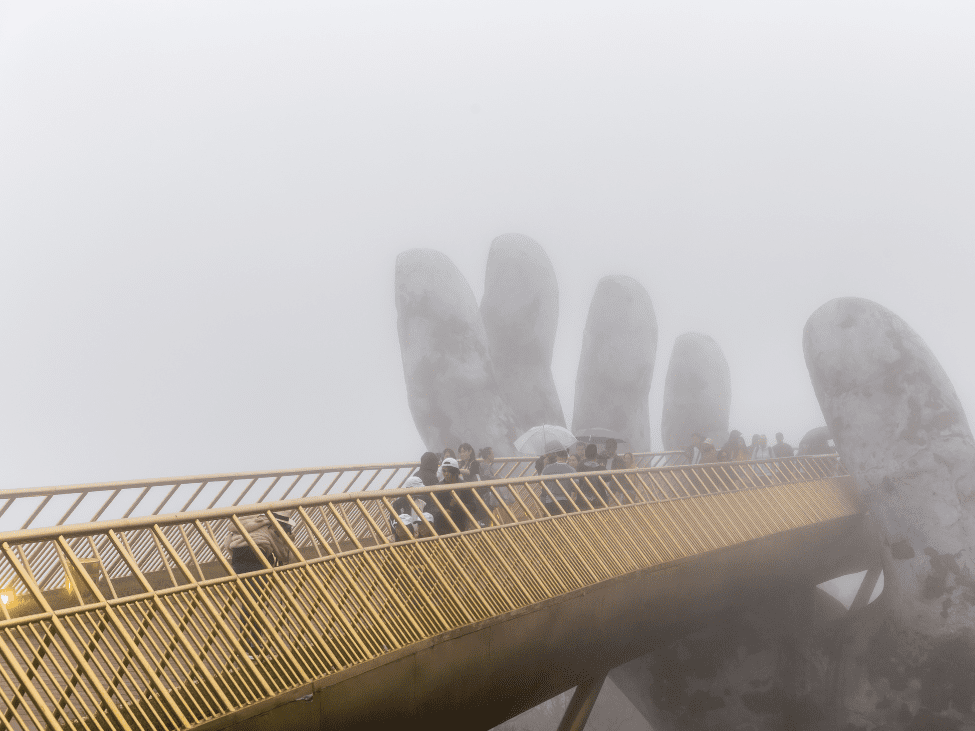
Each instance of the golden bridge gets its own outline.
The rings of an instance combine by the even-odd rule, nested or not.
[[[403,490],[415,464],[366,465],[19,490],[0,492],[0,729],[267,729],[490,728],[566,690],[577,687],[561,728],[581,730],[607,672],[649,651],[656,637],[682,632],[687,623],[729,607],[746,605],[776,586],[812,584],[871,567],[849,477],[835,455],[687,466],[680,453],[640,454],[637,468],[541,478],[527,475],[533,460],[498,460],[497,480]],[[294,531],[277,529],[299,560],[289,564],[237,575],[221,546],[233,526],[243,533],[240,517],[282,509],[293,511]],[[408,538],[392,501],[402,497],[422,516],[417,500],[441,507],[451,526],[440,533],[423,517],[426,537]]]

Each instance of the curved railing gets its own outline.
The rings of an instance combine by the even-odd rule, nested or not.
[[[443,633],[656,565],[857,512],[846,490],[849,479],[835,456],[615,471],[486,481],[469,485],[317,496],[261,504],[12,532],[0,535],[0,725],[4,728],[186,728],[261,705],[282,694],[312,687],[320,679]],[[298,560],[272,568],[248,536],[265,569],[235,574],[222,545],[231,525],[243,532],[240,516],[273,510],[292,510],[296,527],[290,534],[272,522]],[[395,538],[405,527],[392,501],[405,500],[415,510],[420,499],[448,514],[445,530],[424,519],[425,537]]]
[[[302,498],[263,504],[5,533],[0,544],[0,584],[3,588],[0,646],[5,726],[33,728],[81,723],[97,728],[116,728],[119,721],[144,729],[190,726],[429,636],[650,564],[720,547],[830,517],[831,512],[802,497],[804,489],[844,475],[834,456],[581,474],[567,477],[494,480],[455,489],[449,486]],[[240,576],[234,573],[221,547],[225,534],[240,516],[273,509],[295,510],[296,531],[280,535],[300,558],[295,564]],[[429,537],[395,541],[394,530],[404,527],[391,503],[403,498],[416,509],[420,498],[450,515],[446,533],[424,520]],[[256,644],[272,654],[258,663],[249,657]],[[712,501],[692,508],[699,496]]]
[[[23,529],[81,523],[168,513],[175,513],[355,491],[400,488],[419,465],[415,462],[399,462],[295,469],[276,471],[229,473],[11,490],[0,492],[0,519],[3,525]],[[517,478],[534,471],[534,456],[495,459],[498,479]],[[639,467],[653,467],[684,462],[683,452],[673,452],[635,454]]]

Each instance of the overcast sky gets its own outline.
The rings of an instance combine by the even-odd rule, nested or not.
[[[975,347],[968,318],[975,310],[975,5],[969,2],[526,2],[162,2],[0,2],[0,487],[416,458],[422,448],[407,405],[395,324],[393,280],[395,254],[414,245],[438,248],[454,259],[480,297],[490,240],[506,231],[531,235],[549,251],[560,281],[562,307],[553,369],[566,411],[570,413],[583,326],[594,287],[603,274],[630,273],[651,292],[661,330],[650,412],[657,445],[664,378],[674,337],[689,330],[711,334],[723,346],[733,374],[732,426],[746,433],[784,431],[793,442],[822,421],[800,350],[803,324],[816,307],[836,296],[864,296],[892,308],[926,339],[952,378],[969,414],[975,413]]]

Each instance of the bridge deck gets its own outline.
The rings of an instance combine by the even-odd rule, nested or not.
[[[762,542],[822,525],[821,537],[858,512],[835,456],[774,461],[595,473],[541,483],[535,478],[493,481],[455,491],[447,487],[315,497],[256,505],[0,534],[0,585],[7,587],[0,631],[0,728],[160,729],[237,725],[300,697],[342,687],[344,698],[369,697],[355,683],[372,683],[369,672],[412,662],[414,670],[436,677],[435,667],[419,668],[416,658],[433,647],[445,647],[488,625],[512,622],[537,608],[609,588],[634,577],[697,557],[720,566],[728,548],[758,546],[747,563],[762,562]],[[295,509],[298,527],[288,539],[300,561],[244,575],[235,575],[220,545],[230,525],[242,515],[273,509]],[[464,493],[490,516],[488,527],[479,527],[463,499],[454,503],[465,516],[442,535],[397,541],[391,535],[397,520],[389,500],[402,495],[448,506]],[[564,488],[570,512],[544,505],[543,497]],[[327,710],[312,702],[302,711],[338,721],[339,705],[333,702]],[[400,715],[422,714],[422,698],[411,708],[400,708]],[[729,582],[725,575],[715,577],[716,586]]]

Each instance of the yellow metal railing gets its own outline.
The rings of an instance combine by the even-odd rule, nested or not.
[[[10,490],[0,492],[0,519],[3,525],[22,529],[98,521],[285,500],[293,498],[371,490],[400,488],[419,465],[415,462],[399,462],[295,469],[276,471],[229,473]],[[535,457],[496,458],[493,465],[498,479],[521,477],[534,472]],[[654,467],[683,464],[683,452],[660,452],[635,454],[638,467]]]
[[[457,489],[448,486],[297,499],[277,503],[8,533],[0,536],[0,586],[4,587],[0,630],[0,728],[175,729],[206,723],[288,692],[310,692],[316,682],[366,661],[456,629],[659,564],[855,513],[847,477],[834,456],[582,474],[568,477],[497,480]],[[237,575],[221,546],[230,524],[240,527],[240,516],[273,510],[294,510],[295,531],[278,530],[298,559],[273,569],[258,551],[264,570]],[[439,527],[424,519],[425,538],[393,539],[406,529],[392,503],[403,499],[416,510],[423,499],[427,510],[438,506],[446,516]]]

